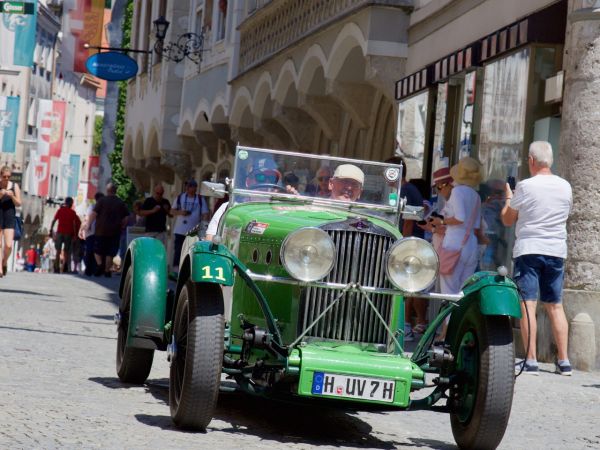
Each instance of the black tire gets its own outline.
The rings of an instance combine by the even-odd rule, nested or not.
[[[460,325],[457,339],[452,348],[456,358],[455,369],[459,376],[459,384],[450,390],[451,424],[453,434],[457,444],[463,449],[494,449],[500,444],[508,424],[512,403],[514,387],[514,348],[512,340],[512,329],[509,317],[499,316],[482,316],[477,307],[467,312]]]
[[[171,416],[177,427],[204,431],[212,419],[216,407],[220,384],[224,344],[224,310],[221,286],[210,283],[194,283],[189,279],[182,288],[178,298],[173,328],[176,346],[176,352],[171,362],[169,390],[169,400]]]
[[[119,379],[124,382],[135,384],[142,384],[149,376],[153,362],[154,350],[148,349],[133,348],[126,345],[131,307],[133,267],[130,266],[126,274],[123,292],[119,308],[120,320],[118,327],[118,333],[116,357],[116,368]]]

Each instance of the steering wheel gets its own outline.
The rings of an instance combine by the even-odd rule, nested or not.
[[[274,189],[281,193],[288,193],[287,189],[286,188],[276,184],[272,183],[258,183],[260,184],[255,184],[248,187],[247,189]]]

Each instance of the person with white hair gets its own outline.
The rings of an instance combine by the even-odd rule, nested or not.
[[[528,349],[526,359],[519,364],[523,366],[523,373],[538,375],[538,366],[536,354],[536,336],[537,332],[536,311],[538,297],[542,303],[549,318],[558,353],[555,365],[558,374],[570,376],[572,372],[567,353],[568,339],[568,325],[562,303],[562,293],[564,273],[564,261],[567,255],[567,235],[566,224],[572,205],[572,190],[570,184],[565,180],[552,173],[553,154],[551,145],[544,141],[536,141],[529,146],[528,165],[532,177],[518,182],[514,194],[507,182],[505,189],[506,198],[504,207],[501,212],[501,220],[506,227],[516,224],[516,241],[513,249],[514,267],[514,278],[526,301],[522,305],[521,332],[525,348]]]

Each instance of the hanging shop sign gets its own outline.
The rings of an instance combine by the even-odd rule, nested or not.
[[[35,3],[20,1],[0,1],[0,12],[7,14],[16,14],[27,15],[25,14],[33,15],[35,12]]]
[[[123,53],[110,51],[110,52],[96,53],[87,59],[86,63],[86,67],[89,73],[107,81],[115,81],[126,80],[136,76],[138,69],[138,65],[135,60]]]

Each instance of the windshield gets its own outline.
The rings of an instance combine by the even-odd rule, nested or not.
[[[236,151],[232,204],[251,201],[293,201],[352,210],[360,210],[381,216],[394,223],[398,221],[401,166],[392,164],[354,160],[343,158],[278,151],[239,146]]]

